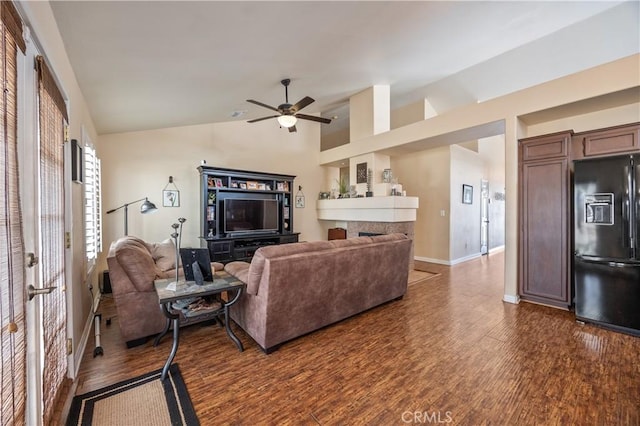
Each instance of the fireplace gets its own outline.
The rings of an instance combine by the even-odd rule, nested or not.
[[[417,197],[393,196],[384,196],[382,197],[369,197],[346,199],[325,199],[317,201],[318,219],[332,222],[338,227],[346,229],[346,238],[353,238],[362,235],[375,235],[395,233],[402,233],[414,240],[414,225],[416,218],[416,211],[419,205]],[[410,268],[413,269],[413,245],[412,245],[410,261]]]

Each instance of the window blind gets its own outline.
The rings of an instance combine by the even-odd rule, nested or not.
[[[101,218],[100,214],[101,202],[101,177],[100,160],[97,158],[95,149],[89,145],[85,145],[85,157],[84,161],[85,167],[85,233],[86,254],[88,262],[92,266],[94,265],[98,254],[102,251],[101,236]]]
[[[0,8],[0,54],[2,89],[0,111],[0,318],[1,325],[0,378],[2,385],[0,392],[0,425],[25,424],[26,375],[25,318],[24,310],[25,264],[21,209],[19,195],[19,181],[17,151],[17,60],[18,44],[24,49],[24,42],[22,38],[22,26],[12,2],[3,1]]]
[[[40,156],[40,242],[42,287],[57,287],[51,294],[42,297],[43,335],[44,346],[43,391],[44,424],[50,423],[53,418],[53,413],[67,371],[66,336],[65,256],[64,229],[64,128],[67,115],[63,96],[58,88],[52,75],[42,56],[37,56],[36,63],[38,77]]]

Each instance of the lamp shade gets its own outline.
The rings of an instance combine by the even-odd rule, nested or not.
[[[293,115],[281,115],[277,117],[277,120],[282,127],[290,128],[291,127],[295,125],[297,121],[297,118]]]
[[[151,213],[157,211],[157,207],[151,202],[147,199],[146,198],[143,204],[142,204],[140,208],[140,212],[143,214]]]

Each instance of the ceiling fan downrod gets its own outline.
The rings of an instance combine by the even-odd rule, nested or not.
[[[281,83],[285,88],[285,103],[288,104],[289,104],[288,99],[288,86],[290,83],[290,79],[283,79],[282,81],[281,79]]]

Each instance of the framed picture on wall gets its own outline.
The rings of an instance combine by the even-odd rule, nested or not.
[[[180,202],[179,191],[177,190],[163,190],[163,207],[178,207],[180,206]]]
[[[462,197],[462,203],[465,204],[472,204],[473,196],[473,187],[470,185],[463,184]]]
[[[356,167],[356,183],[360,184],[361,183],[366,183],[367,181],[367,164],[366,162],[364,163],[358,163]]]

